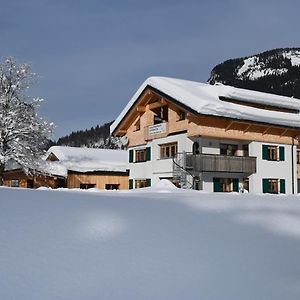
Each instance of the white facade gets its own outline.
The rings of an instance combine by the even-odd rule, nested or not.
[[[297,193],[297,171],[296,150],[296,146],[279,144],[273,144],[257,142],[251,142],[249,145],[249,155],[257,157],[257,172],[249,177],[250,190],[252,190],[256,193],[262,193],[262,182],[263,178],[271,178],[284,179],[286,187],[286,194],[293,194],[292,186],[294,189],[294,193]],[[265,144],[274,146],[279,147],[284,147],[284,160],[271,161],[262,159],[262,148]]]
[[[297,156],[300,162],[296,147],[290,144],[300,142],[300,100],[296,99],[227,86],[220,84],[212,85],[178,79],[161,77],[151,77],[143,83],[111,126],[111,133],[116,136],[127,136],[131,146],[128,150],[130,175],[129,188],[154,185],[162,178],[172,178],[180,187],[200,189],[211,192],[224,191],[243,191],[247,190],[251,193],[284,193],[289,194],[297,192],[297,180],[300,184],[297,172]],[[266,140],[273,142],[256,142]],[[219,137],[228,138],[224,141]],[[209,136],[214,138],[208,138],[203,136]],[[282,144],[273,143],[277,141]]]
[[[214,178],[233,178],[239,182],[239,191],[243,186],[243,180],[249,180],[248,188],[250,193],[263,193],[263,179],[277,179],[279,186],[280,180],[284,180],[284,193],[289,194],[293,193],[292,188],[294,188],[294,193],[297,193],[297,174],[296,147],[291,145],[275,144],[271,144],[253,141],[238,141],[206,138],[202,137],[194,138],[188,138],[186,133],[182,133],[150,141],[146,144],[128,149],[133,151],[133,162],[127,164],[130,171],[130,178],[133,183],[133,188],[135,188],[135,181],[150,179],[151,185],[155,185],[161,178],[173,178],[173,158],[161,158],[161,145],[177,142],[177,152],[181,153],[185,152],[192,153],[194,141],[199,144],[199,153],[221,155],[220,144],[227,144],[236,145],[237,149],[236,156],[244,156],[256,157],[256,173],[251,174],[224,172],[203,172],[196,174],[200,181],[199,188],[209,192],[214,192]],[[284,160],[271,160],[263,159],[263,145],[279,147],[284,147]],[[136,150],[146,149],[148,146],[151,150],[151,160],[143,162],[135,162],[135,154]],[[187,174],[188,181],[193,182],[193,177]],[[244,152],[243,145],[248,149],[247,153]],[[278,193],[280,193],[280,188],[278,185]]]
[[[129,149],[134,151],[134,162],[135,160],[135,154],[136,150],[146,149],[147,147],[151,147],[151,160],[143,162],[138,162],[128,163],[128,169],[130,169],[130,174],[129,178],[134,180],[151,179],[151,185],[156,184],[160,179],[165,178],[173,178],[173,162],[172,158],[165,158],[161,159],[160,154],[160,145],[175,142],[177,142],[178,147],[177,150],[179,152],[187,151],[188,148],[191,152],[193,142],[187,138],[186,134],[179,134],[177,135],[171,136],[159,139],[155,139],[151,141],[144,145],[133,147]]]

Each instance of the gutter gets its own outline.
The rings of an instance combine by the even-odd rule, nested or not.
[[[292,145],[291,150],[292,158],[291,162],[292,160],[292,194],[295,194],[294,187],[295,189],[295,183],[294,168],[294,145],[295,147],[294,142],[294,137],[292,140]]]

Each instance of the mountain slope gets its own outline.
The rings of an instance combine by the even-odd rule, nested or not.
[[[242,58],[232,59],[226,61],[214,67],[209,78],[208,82],[212,84],[219,82],[232,86],[255,90],[292,97],[300,98],[300,48],[281,48],[268,51],[258,54]]]

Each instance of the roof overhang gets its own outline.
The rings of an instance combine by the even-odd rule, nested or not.
[[[257,121],[241,118],[234,118],[225,116],[221,116],[210,114],[200,113],[196,111],[187,105],[186,105],[177,99],[158,89],[148,84],[145,87],[124,115],[118,122],[111,132],[112,135],[122,136],[126,134],[126,129],[123,129],[122,126],[126,121],[141,109],[137,109],[143,105],[143,100],[145,100],[145,96],[148,93],[153,93],[160,97],[161,97],[172,103],[182,109],[190,113],[195,116],[205,116],[213,118],[225,119],[234,122],[254,124],[266,126],[276,128],[281,128],[295,130],[300,130],[300,127],[289,126],[285,125],[281,125],[268,122],[261,121]]]

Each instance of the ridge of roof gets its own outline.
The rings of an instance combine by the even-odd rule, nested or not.
[[[74,147],[62,146],[53,146],[48,149],[46,156],[49,156],[52,152],[58,159],[57,163],[64,166],[67,170],[80,172],[101,171],[126,172],[127,162],[127,152],[123,150],[108,149],[92,148]]]
[[[273,106],[280,108],[286,108],[300,111],[300,101],[299,99],[251,90],[238,88],[222,84],[210,85],[210,84],[168,77],[153,76],[145,80],[110,127],[111,134],[113,133],[147,86],[149,86],[165,94],[200,114],[231,118],[262,123],[267,123],[282,126],[300,128],[300,114],[276,111],[270,111],[254,107],[244,106],[240,104],[224,102],[219,97],[225,97],[243,102]]]

